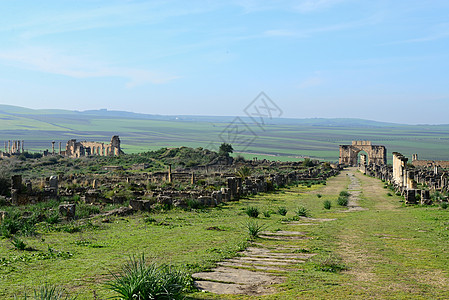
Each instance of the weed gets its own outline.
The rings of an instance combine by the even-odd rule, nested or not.
[[[387,195],[387,196],[391,196],[389,197],[393,196],[392,193],[388,192]]]
[[[259,234],[265,227],[265,226],[258,223],[257,221],[253,220],[248,220],[245,225],[246,225],[246,227],[250,236],[250,238],[257,238]]]
[[[27,246],[27,244],[22,240],[16,237],[14,237],[11,241],[12,245],[18,250],[25,250]]]
[[[282,216],[285,216],[286,215],[288,211],[286,207],[279,207],[278,209],[278,213]]]
[[[316,198],[321,198],[323,196],[320,194],[315,195],[318,197]]]
[[[347,197],[346,198],[350,196],[349,192],[345,191],[341,191],[339,194],[339,196],[343,197]]]
[[[346,197],[340,197],[342,196],[338,197],[337,202],[338,205],[343,206],[347,206],[348,204],[348,198]]]
[[[269,210],[265,210],[263,213],[264,217],[269,218],[271,217],[271,211]]]
[[[315,270],[319,271],[336,273],[345,270],[347,270],[347,267],[345,266],[340,258],[333,254],[329,254],[328,256],[322,257],[318,257],[312,260],[315,267]]]
[[[70,297],[67,295],[65,295],[65,290],[56,286],[45,284],[38,289],[34,289],[34,295],[33,299],[36,300],[73,300],[77,298],[75,297]],[[26,300],[29,298],[25,295],[23,299]],[[19,299],[16,296],[15,299]]]
[[[191,209],[197,209],[202,208],[201,202],[196,199],[188,199],[187,202],[187,206]]]
[[[259,212],[258,208],[250,206],[245,209],[245,213],[250,217],[257,218],[259,214]]]
[[[323,200],[323,205],[324,209],[328,209],[327,210],[331,209],[331,201],[327,200],[325,200],[324,202]]]
[[[128,263],[122,267],[122,272],[118,275],[112,273],[114,279],[106,284],[107,288],[117,293],[116,299],[138,299],[142,300],[157,299],[183,299],[182,294],[192,289],[193,285],[193,279],[185,272],[168,265],[159,265],[155,263],[147,264],[143,253],[140,258],[131,257]]]
[[[296,211],[295,210],[297,216],[302,217],[308,217],[310,214],[308,209],[303,206],[301,206],[297,208]]]

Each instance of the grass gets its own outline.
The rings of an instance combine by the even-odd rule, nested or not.
[[[309,217],[310,215],[310,211],[306,208],[303,206],[301,206],[297,208],[295,212],[297,216],[302,217]]]
[[[113,279],[109,272],[117,273],[127,261],[126,257],[136,253],[136,247],[152,261],[159,264],[166,263],[185,268],[190,273],[214,268],[216,262],[234,256],[248,245],[248,229],[241,227],[247,220],[262,223],[241,213],[247,206],[272,207],[274,203],[290,212],[301,206],[305,206],[316,219],[338,219],[334,221],[312,221],[318,226],[303,226],[303,222],[286,224],[283,216],[273,213],[269,219],[263,219],[263,225],[281,230],[305,232],[309,238],[281,242],[292,247],[292,252],[316,254],[315,258],[286,273],[286,282],[272,287],[279,290],[273,295],[262,297],[266,299],[358,299],[362,298],[385,299],[447,299],[449,295],[449,283],[446,271],[449,267],[449,257],[445,254],[449,246],[449,214],[438,206],[417,206],[403,207],[396,196],[387,196],[382,183],[378,180],[355,173],[362,186],[362,195],[357,203],[368,210],[345,212],[339,210],[323,210],[323,200],[336,201],[341,190],[347,188],[349,181],[344,173],[329,180],[326,186],[302,187],[293,187],[274,194],[256,196],[252,198],[228,203],[215,209],[207,209],[195,211],[173,210],[150,216],[158,222],[145,222],[146,214],[112,218],[110,223],[103,224],[96,216],[92,221],[97,227],[70,234],[62,231],[41,232],[26,239],[26,243],[38,251],[33,252],[12,250],[8,239],[0,240],[0,258],[2,262],[0,288],[0,298],[9,299],[15,293],[31,292],[44,281],[63,287],[79,299],[93,299],[94,290],[100,299],[116,296],[114,292],[105,288],[103,283]],[[216,295],[208,293],[197,292],[187,294],[187,299],[260,299],[260,296]],[[48,245],[59,253],[72,252],[72,257],[59,257],[37,260],[35,255],[48,252]],[[273,248],[280,246],[280,241],[259,238],[257,242]],[[322,193],[322,200],[310,195],[310,191]],[[104,245],[100,248],[86,246],[93,244]],[[223,230],[207,230],[214,226]],[[155,224],[161,222],[168,224],[163,226]]]
[[[62,288],[58,287],[59,286],[45,284],[38,288],[34,289],[34,296],[32,299],[37,300],[75,300],[76,298],[66,295],[66,291]],[[31,298],[25,295],[22,299],[25,300],[31,299]],[[19,299],[18,297],[14,297],[14,299]]]
[[[282,206],[278,208],[278,211],[279,215],[284,216],[287,214],[288,211],[289,210],[285,207]]]
[[[55,113],[43,115],[41,111],[28,111],[23,115],[16,109],[5,108],[6,112],[11,111],[11,114],[0,114],[5,118],[0,118],[0,127],[8,130],[0,130],[0,140],[7,140],[11,138],[10,131],[14,130],[16,139],[25,140],[26,148],[32,151],[42,151],[49,148],[51,140],[66,142],[69,136],[74,138],[109,142],[112,133],[120,132],[124,151],[128,153],[153,150],[170,145],[171,147],[186,146],[197,148],[221,144],[220,135],[232,121],[232,117],[226,120],[211,117],[201,118],[194,122],[186,120],[171,120],[162,116],[160,120],[144,119],[133,119],[125,116],[91,115],[76,114],[72,112],[64,112],[72,117]],[[447,125],[437,125],[433,126],[417,125],[360,126],[327,124],[321,120],[296,120],[291,123],[284,120],[283,124],[265,124],[262,132],[258,133],[257,141],[250,145],[243,155],[249,159],[254,157],[281,160],[303,160],[299,156],[315,157],[338,162],[338,146],[335,141],[350,144],[354,136],[362,136],[366,139],[409,156],[413,153],[424,153],[428,156],[422,159],[446,159],[449,145],[449,131]],[[303,147],[299,151],[295,144],[297,140],[302,140]],[[400,136],[400,139],[384,138],[386,130],[390,136]],[[157,128],[157,130],[148,130],[148,128]],[[96,134],[88,134],[89,130]],[[214,126],[209,125],[214,122]]]
[[[255,220],[248,220],[245,225],[251,239],[257,238],[258,237],[260,232],[266,227]]]
[[[259,216],[259,211],[257,207],[250,206],[245,209],[245,212],[249,217],[256,218]]]
[[[161,299],[184,299],[183,294],[193,289],[193,280],[189,274],[184,271],[165,264],[160,265],[154,262],[147,263],[144,254],[137,258],[132,256],[128,262],[122,267],[122,271],[118,275],[113,273],[113,280],[106,283],[106,287],[117,294],[113,299],[120,299],[131,300],[138,299],[142,300]]]

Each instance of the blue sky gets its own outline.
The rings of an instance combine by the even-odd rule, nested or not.
[[[268,1],[238,0],[218,1],[157,1],[83,1],[20,1],[4,0],[0,4],[0,103],[35,108],[52,108],[78,110],[98,109],[123,110],[152,114],[243,115],[245,107],[263,90],[283,111],[283,117],[297,118],[332,117],[350,117],[401,123],[448,124],[449,100],[449,1],[288,0]]]

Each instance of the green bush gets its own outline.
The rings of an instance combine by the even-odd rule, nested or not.
[[[331,201],[327,200],[325,200],[324,202],[323,200],[323,205],[324,209],[328,209],[327,210],[331,209]]]
[[[12,245],[18,250],[25,250],[27,248],[27,244],[22,240],[16,237],[14,237],[11,241]]]
[[[134,300],[135,299],[143,300],[158,299],[184,299],[183,294],[193,288],[193,281],[190,275],[183,271],[171,266],[163,264],[159,265],[155,263],[151,263],[147,265],[144,255],[138,258],[131,257],[128,263],[122,267],[122,272],[119,274],[112,273],[114,279],[106,284],[107,288],[117,293],[116,299]]]
[[[316,198],[321,198],[323,196],[320,194],[315,195],[318,197]]]
[[[249,219],[245,224],[251,239],[256,238],[257,238],[259,234],[265,227],[265,226],[260,224],[255,220],[253,220]]]
[[[448,202],[441,202],[440,207],[443,209],[447,209],[448,207]]]
[[[198,209],[202,207],[201,202],[196,199],[188,199],[187,202],[187,206],[191,209]]]
[[[250,206],[245,209],[245,213],[250,217],[257,218],[259,214],[259,211],[257,207],[254,207]]]
[[[347,206],[348,204],[348,198],[344,197],[339,197],[337,200],[337,204],[341,206]]]
[[[310,214],[308,210],[308,209],[303,206],[301,206],[297,208],[296,211],[295,210],[297,216],[302,217],[300,216],[304,217],[308,217]]]
[[[288,211],[286,207],[279,207],[278,209],[278,213],[282,216],[285,216],[286,215]]]
[[[269,210],[265,210],[263,213],[264,217],[269,218],[271,217],[271,211]]]
[[[341,191],[339,195],[339,196],[344,197],[349,197],[350,196],[349,192],[345,191]]]

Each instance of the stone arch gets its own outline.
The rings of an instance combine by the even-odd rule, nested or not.
[[[340,152],[339,163],[345,165],[353,166],[357,166],[358,162],[358,153],[364,150],[367,154],[367,164],[369,165],[373,164],[378,165],[385,165],[387,161],[386,160],[386,150],[385,146],[376,145],[372,145],[370,141],[353,141],[351,145],[340,145]]]

